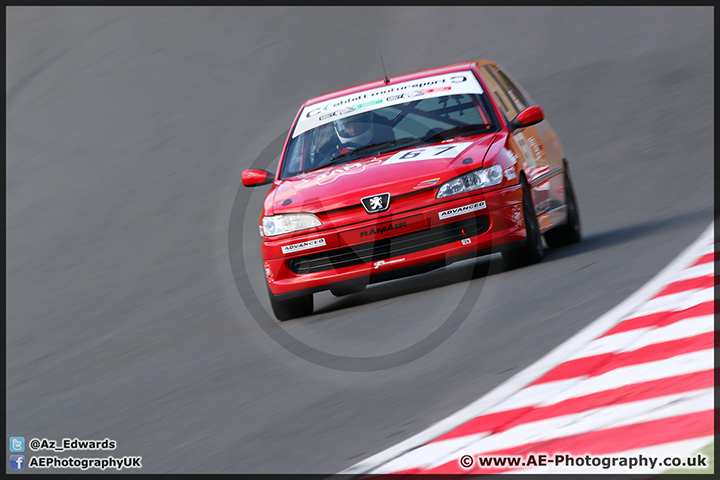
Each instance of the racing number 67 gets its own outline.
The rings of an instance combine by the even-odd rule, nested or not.
[[[400,157],[399,158],[400,160],[411,159],[418,157],[421,154],[431,149],[417,149],[412,151],[407,152]],[[445,146],[443,147],[437,147],[437,151],[430,156],[439,156],[452,149],[456,147],[452,146]]]

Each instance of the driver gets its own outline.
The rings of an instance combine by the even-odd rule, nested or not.
[[[324,125],[318,128],[313,144],[314,144],[311,163],[313,169],[327,164],[333,157],[350,152],[358,148],[388,140],[394,139],[391,128],[382,122],[382,117],[376,115],[372,112],[365,112],[336,120],[329,124]]]
[[[338,146],[339,153],[345,153],[341,150],[349,151],[372,143],[374,132],[374,116],[373,112],[366,112],[349,117],[344,119],[340,119],[333,122],[334,128],[340,143]]]

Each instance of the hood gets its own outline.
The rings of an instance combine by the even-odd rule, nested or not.
[[[446,141],[427,146],[410,148],[330,166],[282,181],[271,193],[265,206],[272,208],[273,214],[302,212],[317,213],[358,206],[359,198],[382,193],[390,193],[391,197],[414,192],[424,187],[437,187],[451,178],[481,167],[485,156],[496,135],[492,133],[480,136]]]

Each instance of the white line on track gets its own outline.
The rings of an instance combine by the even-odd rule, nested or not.
[[[478,439],[476,434],[427,444],[418,449],[418,454],[404,455],[389,462],[371,473],[375,474],[391,473],[414,468],[433,468],[455,461],[463,454],[478,455],[524,445],[567,437],[605,429],[631,425],[709,410],[713,407],[712,387],[704,389],[589,410],[579,413],[559,416],[518,425],[507,430]]]
[[[632,312],[631,318],[668,311],[681,311],[706,302],[714,300],[714,287],[702,289],[693,289],[658,297],[647,301]]]
[[[486,413],[495,413],[519,408],[553,404],[570,399],[614,389],[633,383],[632,379],[640,379],[644,382],[680,375],[694,373],[712,369],[714,365],[714,356],[712,348],[675,356],[662,360],[617,368],[595,377],[580,377],[537,384],[525,388],[489,409]]]
[[[571,356],[587,343],[616,325],[641,304],[659,292],[669,283],[675,280],[676,276],[701,254],[711,252],[707,245],[713,241],[714,221],[704,231],[699,238],[647,283],[615,307],[584,328],[575,335],[554,349],[542,358],[469,405],[421,432],[344,470],[340,474],[364,474],[374,470],[391,460],[434,439],[471,419],[484,413],[492,407],[520,390]],[[709,298],[705,301],[714,299],[713,289],[709,289]],[[710,361],[712,366],[714,360],[711,354]],[[665,376],[671,376],[670,372],[665,372]],[[703,352],[694,352],[693,356]]]
[[[477,455],[533,443],[551,440],[606,429],[637,424],[712,409],[713,405],[712,387],[701,390],[687,392],[622,404],[602,407],[575,414],[565,415],[523,424],[482,439],[446,456],[423,468],[432,468],[457,460],[461,454]],[[389,473],[419,466],[403,462],[390,462],[381,469],[372,473]],[[404,460],[403,456],[396,460]]]
[[[714,315],[705,315],[685,319],[660,327],[646,327],[601,337],[589,342],[587,347],[573,355],[570,359],[575,360],[608,353],[632,351],[652,344],[689,337],[714,330]]]
[[[454,455],[483,438],[489,435],[488,431],[483,433],[464,436],[433,443],[426,444],[399,457],[390,461],[372,472],[373,474],[392,473],[415,467],[421,466],[425,467],[436,464],[446,463],[446,458],[458,458],[460,455],[454,456]]]
[[[618,368],[597,376],[577,381],[573,387],[559,391],[552,397],[546,397],[548,404],[558,403],[565,400],[622,387],[633,383],[634,378],[646,382],[676,376],[706,371],[714,368],[714,353],[712,349],[706,349],[695,352],[676,356],[663,360]]]
[[[690,267],[682,271],[680,275],[677,279],[679,281],[695,278],[714,275],[714,262],[709,262]]]
[[[622,352],[632,351],[658,343],[687,338],[701,334],[714,331],[714,318],[713,314],[685,319],[662,327],[652,329],[641,337],[620,350]]]

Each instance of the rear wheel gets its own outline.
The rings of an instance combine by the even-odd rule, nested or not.
[[[521,247],[503,251],[502,254],[505,264],[510,268],[516,268],[536,263],[542,260],[544,252],[542,242],[542,238],[529,187],[524,177],[521,179],[523,200],[522,205],[527,238],[525,244]]]
[[[564,180],[566,185],[564,187],[567,212],[567,219],[565,223],[546,232],[544,236],[549,247],[554,248],[568,245],[579,242],[581,238],[581,228],[578,208],[574,190],[569,176],[567,164],[565,164]]]
[[[279,300],[268,288],[268,292],[272,309],[274,314],[279,321],[283,321],[309,315],[313,312],[314,304],[312,293],[284,300]]]

